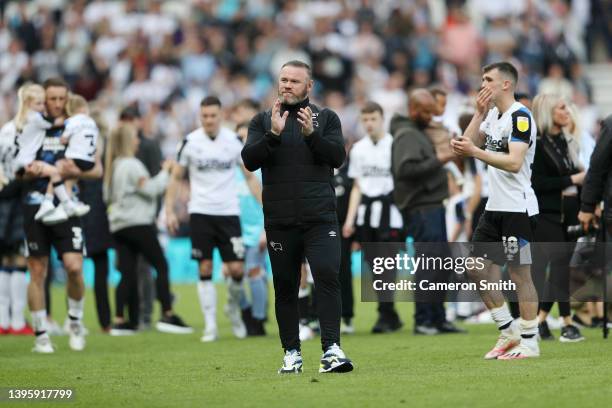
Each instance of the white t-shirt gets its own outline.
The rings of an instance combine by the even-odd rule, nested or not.
[[[222,127],[215,139],[211,139],[202,128],[197,129],[186,136],[179,149],[177,161],[182,166],[188,168],[190,180],[191,195],[188,207],[188,213],[225,216],[230,215],[239,215],[239,206],[238,193],[235,176],[236,166],[242,163],[241,152],[243,146],[235,132]]]
[[[14,178],[14,160],[17,147],[16,143],[17,131],[13,121],[9,121],[0,128],[0,168],[6,178],[10,180]]]
[[[355,143],[350,153],[348,177],[356,180],[363,195],[369,197],[378,197],[390,194],[394,188],[391,170],[391,153],[393,138],[388,132],[376,143],[368,136]],[[373,228],[377,228],[381,224],[382,202],[376,201],[371,204],[370,220],[365,220],[366,206],[362,203],[358,209],[356,224],[360,226],[366,223]],[[391,203],[389,223],[392,228],[402,228],[401,214],[395,205]]]
[[[375,144],[370,137],[365,137],[355,143],[351,149],[348,174],[349,178],[357,180],[362,194],[371,197],[376,197],[388,194],[393,191],[393,180],[391,172],[391,150],[393,139],[391,135],[387,133]]]
[[[69,141],[64,157],[71,159],[78,159],[90,162],[95,162],[95,157],[97,142],[99,131],[94,120],[85,114],[77,114],[67,119],[65,123],[65,129],[62,137],[68,137]]]
[[[27,120],[21,132],[17,136],[17,146],[18,150],[14,166],[15,171],[28,165],[36,159],[36,155],[38,151],[42,146],[46,134],[46,130],[52,127],[51,123],[46,121],[41,113],[33,111],[29,111],[27,114]]]
[[[491,211],[516,212],[527,212],[529,216],[538,214],[538,206],[537,199],[531,184],[531,168],[535,154],[537,129],[531,114],[527,108],[519,102],[514,102],[508,110],[501,115],[496,107],[490,110],[485,120],[481,125],[480,129],[486,136],[485,150],[498,154],[509,154],[509,143],[525,143],[529,145],[524,161],[518,173],[514,173],[498,169],[490,165],[488,167],[488,180],[489,198],[485,209]]]

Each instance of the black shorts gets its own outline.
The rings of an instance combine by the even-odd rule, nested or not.
[[[71,159],[78,168],[82,171],[88,171],[94,168],[95,167],[95,163],[93,162],[80,159]]]
[[[239,216],[216,216],[200,214],[190,214],[190,234],[192,246],[192,259],[201,260],[212,260],[213,248],[217,247],[224,262],[237,261],[243,261],[245,253],[242,238]]]
[[[492,211],[485,210],[472,236],[473,250],[472,255],[485,257],[500,265],[507,263],[511,265],[528,265],[532,264],[530,244],[534,241],[534,232],[536,224],[536,216],[529,217],[527,213]]]
[[[26,256],[25,242],[26,241],[22,240],[18,242],[6,243],[0,240],[0,262],[2,257],[9,256]]]
[[[55,248],[60,258],[63,254],[73,252],[83,254],[83,238],[80,220],[78,217],[71,217],[67,221],[54,225],[46,225],[41,222],[34,220],[35,215],[39,208],[39,205],[24,205],[24,227],[26,238],[26,244],[27,256],[49,256],[51,245]]]

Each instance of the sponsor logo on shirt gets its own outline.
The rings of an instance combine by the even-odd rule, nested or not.
[[[509,153],[508,144],[508,137],[506,136],[499,139],[494,138],[490,135],[486,133],[485,149],[491,151]]]
[[[43,141],[43,151],[56,153],[65,150],[65,145],[61,143],[61,141],[59,137],[45,137]]]
[[[230,169],[234,166],[235,162],[234,160],[230,160],[226,161],[217,159],[210,159],[206,160],[200,160],[196,162],[196,168],[201,171],[212,170],[226,170]]]
[[[365,177],[389,177],[391,176],[390,169],[376,166],[369,166],[365,165],[367,166],[362,166],[362,176]]]

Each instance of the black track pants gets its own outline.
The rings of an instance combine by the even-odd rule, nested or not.
[[[281,229],[266,229],[275,291],[275,308],[282,346],[285,350],[300,349],[298,318],[298,293],[300,277],[300,267],[304,257],[308,260],[314,280],[315,296],[321,331],[321,339],[323,350],[335,343],[340,344],[340,326],[341,304],[340,286],[338,277],[340,268],[341,240],[340,232],[337,223],[307,225]]]

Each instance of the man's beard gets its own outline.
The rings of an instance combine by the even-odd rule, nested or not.
[[[293,95],[289,97],[285,97],[280,90],[278,93],[279,98],[283,104],[290,105],[294,105],[299,103],[306,99],[307,95],[307,91],[305,89],[304,92],[300,95]]]

